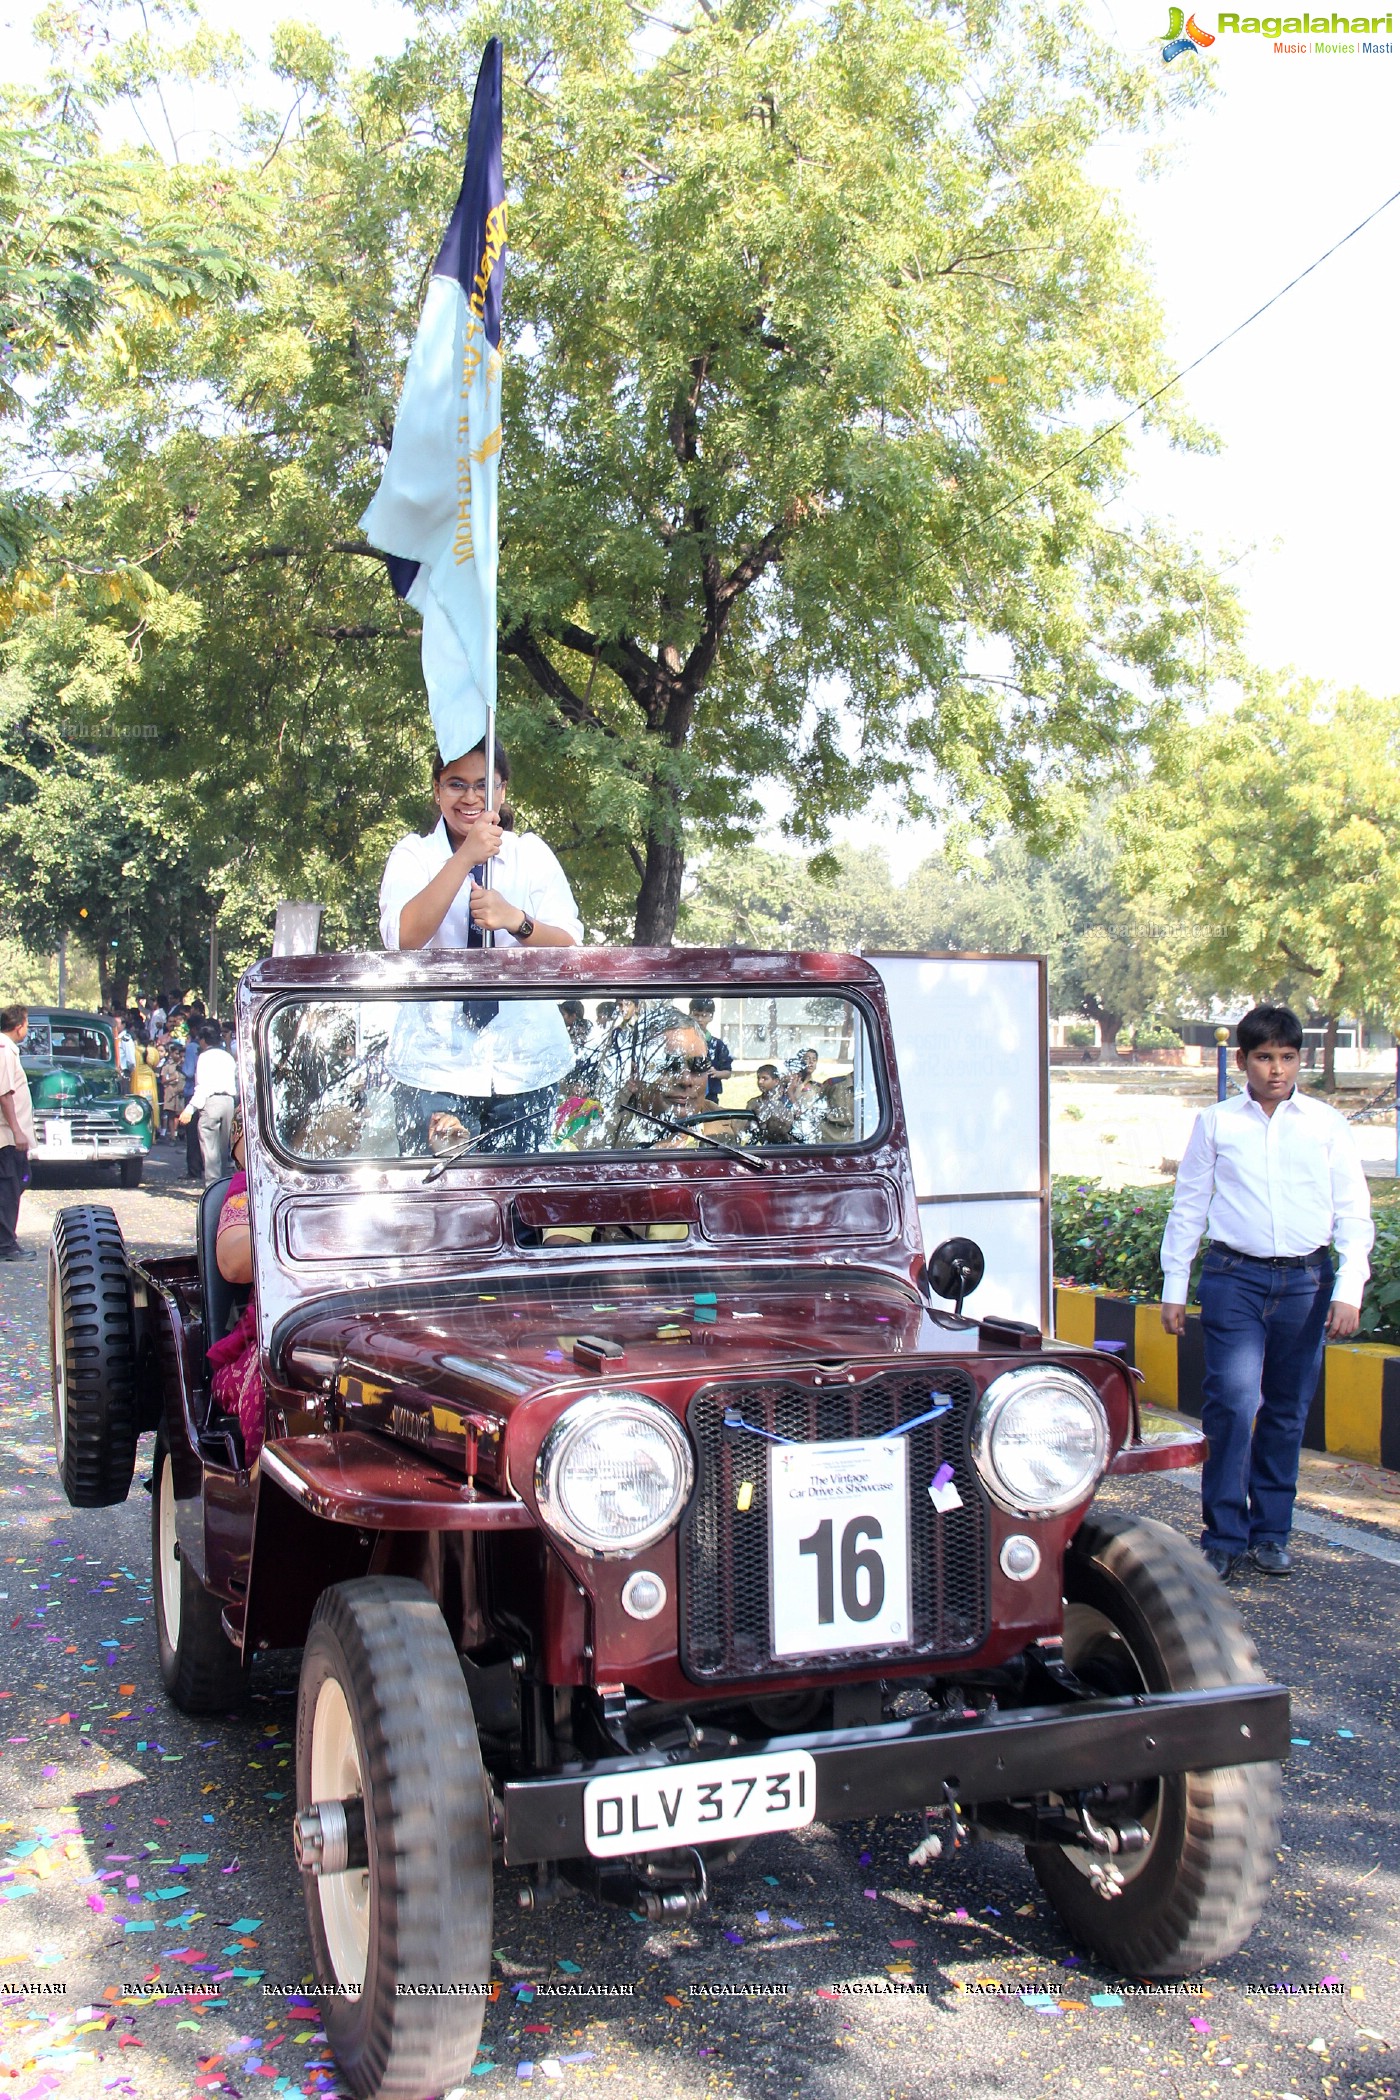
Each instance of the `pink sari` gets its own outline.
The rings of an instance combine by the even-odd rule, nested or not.
[[[251,1466],[264,1442],[266,1399],[259,1368],[254,1300],[251,1295],[235,1327],[228,1335],[213,1342],[206,1351],[213,1373],[212,1398],[219,1410],[237,1416],[242,1432],[247,1463]],[[247,1223],[248,1207],[246,1175],[240,1170],[234,1174],[219,1218],[218,1235],[231,1225]]]

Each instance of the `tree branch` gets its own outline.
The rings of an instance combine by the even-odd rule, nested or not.
[[[598,716],[555,667],[537,640],[525,626],[521,625],[503,634],[500,643],[501,649],[519,661],[542,693],[553,701],[564,720],[574,726],[591,728],[614,740],[618,733]]]
[[[218,574],[230,575],[242,568],[267,560],[290,560],[311,559],[316,553],[332,553],[367,557],[383,563],[388,559],[382,552],[363,541],[332,541],[319,551],[296,545],[271,545],[251,550],[220,567]]]
[[[1320,978],[1326,974],[1324,967],[1311,965],[1295,952],[1286,941],[1280,939],[1279,946],[1284,955],[1295,967],[1311,977]]]

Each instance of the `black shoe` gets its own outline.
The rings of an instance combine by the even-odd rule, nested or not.
[[[1203,1549],[1203,1555],[1209,1566],[1222,1582],[1230,1582],[1239,1570],[1246,1556],[1242,1554],[1233,1554],[1222,1549]]]
[[[1291,1556],[1285,1545],[1277,1541],[1265,1540],[1251,1547],[1248,1557],[1253,1567],[1266,1576],[1275,1577],[1288,1577],[1292,1571]]]

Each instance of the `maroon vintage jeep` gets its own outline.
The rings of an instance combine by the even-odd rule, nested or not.
[[[1273,1860],[1288,1695],[1266,1682],[1229,1599],[1194,1548],[1163,1526],[1092,1506],[1103,1476],[1196,1462],[1198,1437],[1143,1442],[1126,1368],[1008,1320],[960,1315],[980,1259],[968,1240],[923,1257],[887,1012],[874,968],[842,955],[517,950],[497,955],[331,956],[260,963],[241,984],[237,1011],[267,1442],[250,1467],[237,1420],[215,1410],[205,1352],[239,1308],[213,1259],[221,1187],[205,1192],[195,1254],[129,1261],[109,1209],[68,1208],[56,1223],[50,1268],[57,1451],[69,1499],[90,1507],[126,1497],[141,1430],[156,1431],[152,1517],[161,1673],[175,1703],[198,1711],[234,1702],[257,1650],[302,1646],[295,1838],[329,2039],[355,2092],[417,2099],[459,2081],[472,2058],[490,1966],[493,1861],[517,1871],[520,1903],[543,1903],[562,1878],[658,1920],[699,1912],[713,1871],[763,1833],[886,1813],[921,1815],[911,1860],[925,1864],[975,1826],[1019,1842],[1066,1925],[1102,1960],[1137,1974],[1181,1975],[1237,1949],[1259,1913]],[[718,999],[722,1042],[688,1012],[699,994]]]

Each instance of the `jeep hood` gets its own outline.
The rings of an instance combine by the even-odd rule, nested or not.
[[[977,1328],[931,1312],[896,1279],[868,1270],[754,1270],[710,1283],[692,1269],[601,1284],[596,1277],[544,1286],[534,1278],[477,1289],[436,1285],[414,1304],[404,1288],[346,1294],[301,1314],[284,1344],[281,1360],[297,1385],[323,1387],[330,1379],[360,1381],[389,1391],[410,1387],[420,1396],[507,1413],[537,1391],[582,1381],[645,1386],[678,1378],[690,1384],[752,1373],[879,1361],[902,1355],[963,1355],[977,1348]],[[587,1348],[589,1341],[612,1345],[600,1353]]]

